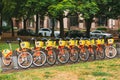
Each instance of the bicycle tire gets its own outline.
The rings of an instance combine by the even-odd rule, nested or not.
[[[45,52],[41,51],[35,51],[33,54],[33,64],[38,67],[43,66],[46,62],[46,56]]]
[[[60,63],[63,64],[67,63],[69,61],[70,55],[68,49],[64,48],[63,49],[65,53],[63,54],[59,51],[57,58]]]
[[[21,52],[20,54],[19,52],[18,59],[18,64],[21,68],[25,69],[30,67],[32,64],[33,60],[32,56],[30,52]],[[23,55],[28,55],[24,57],[23,56]],[[28,59],[29,59],[29,60],[28,61]],[[22,61],[22,62],[21,63],[21,61]],[[29,63],[28,64],[28,62],[29,62]],[[25,64],[24,65],[24,63],[25,63]]]
[[[97,54],[99,58],[100,59],[104,59],[105,57],[105,51],[104,47],[99,47],[102,49],[98,49]]]
[[[93,53],[88,50],[89,54],[90,54],[89,59],[93,60],[93,62],[96,58],[96,54],[94,49],[93,48]]]
[[[77,49],[76,48],[72,48],[73,52],[71,50],[70,53],[70,61],[74,63],[78,61],[79,57],[79,54]]]
[[[10,66],[12,62],[12,57],[8,58],[2,57],[2,61],[5,66]]]
[[[82,53],[80,49],[79,56],[80,60],[84,61],[88,61],[89,57],[89,53],[87,49],[88,48],[85,48],[85,52],[83,54],[83,51]]]
[[[47,63],[52,66],[53,65],[56,63],[56,59],[57,59],[55,51],[52,49],[52,54],[49,55],[48,52],[49,54],[49,49],[47,52]]]
[[[111,59],[115,57],[116,57],[117,53],[117,52],[116,48],[112,46],[109,46],[105,48],[105,53],[106,57]]]

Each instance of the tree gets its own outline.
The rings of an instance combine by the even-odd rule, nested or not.
[[[95,1],[89,0],[84,0],[86,1],[82,0],[80,1],[75,2],[77,3],[77,11],[81,14],[82,14],[83,19],[84,17],[85,22],[86,32],[86,36],[89,37],[90,37],[90,33],[91,23],[93,22],[93,18],[94,18],[96,14],[99,10],[98,6]]]
[[[63,19],[65,17],[67,17],[67,15],[65,15],[65,12],[66,10],[72,12],[72,11],[75,7],[76,6],[71,3],[72,0],[54,0],[53,4],[48,7],[48,15],[54,18],[60,22],[60,37],[63,38],[64,36],[64,32]]]
[[[2,27],[2,8],[3,10],[2,0],[0,0],[0,27]]]
[[[15,9],[16,3],[14,1],[10,0],[9,1],[7,0],[3,0],[2,3],[4,6],[2,12],[2,18],[6,20],[8,20],[8,21],[11,25],[12,32],[12,36],[14,36],[13,22],[12,18],[15,16],[16,16],[17,12],[16,14],[15,11],[16,7]]]

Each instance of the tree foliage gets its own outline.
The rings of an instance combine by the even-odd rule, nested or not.
[[[120,8],[119,10],[120,5],[120,1],[118,0],[2,0],[0,3],[0,15],[1,13],[3,14],[2,17],[7,20],[14,17],[17,18],[23,18],[25,21],[35,15],[40,15],[37,17],[41,17],[39,18],[44,19],[45,14],[46,15],[53,19],[55,19],[59,20],[60,24],[60,36],[63,37],[64,33],[63,19],[64,17],[68,17],[70,15],[77,15],[82,14],[83,19],[84,18],[86,25],[87,35],[89,38],[90,27],[91,29],[91,24],[93,20],[94,17],[98,17],[105,16],[108,18],[118,18],[119,15],[120,17]],[[38,28],[37,28],[38,26],[36,25],[36,32]],[[66,13],[66,10],[68,14],[64,14]]]

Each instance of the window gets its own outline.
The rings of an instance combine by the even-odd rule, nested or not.
[[[42,29],[42,31],[51,31],[48,29]]]
[[[99,31],[95,31],[92,33],[102,33]]]
[[[101,26],[106,26],[107,24],[107,18],[104,16],[102,16],[98,18],[98,25]]]

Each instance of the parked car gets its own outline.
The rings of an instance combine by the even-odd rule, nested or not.
[[[100,36],[105,38],[109,38],[113,37],[113,35],[109,33],[103,32],[105,31],[97,30],[92,30],[94,31],[90,32],[90,36],[93,37],[100,37]]]
[[[20,36],[35,36],[35,32],[33,30],[29,29],[21,29],[17,31],[17,35]]]
[[[39,35],[46,36],[50,36],[52,32],[51,29],[47,28],[41,28],[38,32]]]
[[[51,36],[52,32],[53,31],[49,28],[41,28],[38,33],[39,35],[46,36]],[[55,37],[59,35],[61,33],[58,31],[54,31],[54,33]]]
[[[80,37],[84,37],[84,34],[79,30],[69,30],[71,31],[67,31],[64,36],[66,37],[75,38]]]

